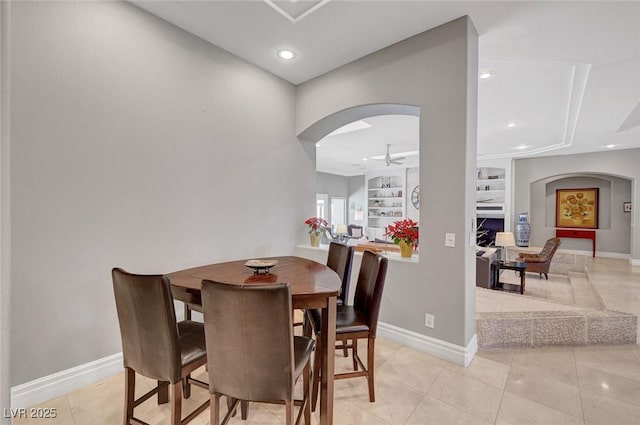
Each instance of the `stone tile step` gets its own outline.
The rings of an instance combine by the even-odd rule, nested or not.
[[[478,344],[480,348],[535,347],[555,345],[570,345],[574,346],[597,345],[616,345],[635,344],[637,336],[637,316],[632,314],[606,310],[602,311],[590,310],[576,310],[572,311],[545,311],[477,313],[476,318],[477,326]]]

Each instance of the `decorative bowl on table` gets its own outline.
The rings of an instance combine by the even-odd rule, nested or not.
[[[244,265],[254,270],[254,274],[269,274],[270,269],[278,264],[278,260],[267,260],[269,259],[263,260],[256,259],[252,260],[248,260]]]

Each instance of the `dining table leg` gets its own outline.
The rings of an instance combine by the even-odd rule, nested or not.
[[[337,298],[334,296],[328,299],[327,306],[323,308],[322,321],[322,330],[320,334],[322,351],[320,402],[320,425],[333,425],[333,420],[334,381],[335,357],[334,359],[335,341],[336,337],[335,333],[336,327],[336,308]]]

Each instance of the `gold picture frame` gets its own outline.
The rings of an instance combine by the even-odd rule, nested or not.
[[[598,202],[599,188],[586,188],[584,189],[556,189],[556,227],[561,228],[583,228],[594,229],[598,228]]]

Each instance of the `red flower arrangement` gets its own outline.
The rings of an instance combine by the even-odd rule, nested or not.
[[[309,234],[313,233],[318,234],[325,232],[328,228],[328,222],[324,219],[320,217],[309,217],[304,223],[309,226]]]
[[[418,223],[408,218],[403,220],[397,221],[388,226],[388,230],[383,236],[390,236],[396,245],[401,241],[412,245],[417,246],[419,237]]]

